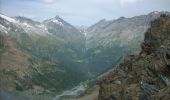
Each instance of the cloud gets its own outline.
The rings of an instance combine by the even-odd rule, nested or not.
[[[43,1],[45,3],[52,3],[56,1],[54,0],[40,0]]]
[[[120,0],[120,4],[122,5],[133,4],[139,1],[142,1],[140,0]]]

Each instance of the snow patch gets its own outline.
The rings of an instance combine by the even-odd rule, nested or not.
[[[6,20],[10,22],[16,23],[17,21],[14,19],[1,14],[0,13],[0,17],[5,19]]]
[[[3,29],[7,29],[2,25],[0,23],[0,28]]]
[[[47,30],[46,26],[42,24],[35,24],[35,26],[33,26],[28,23],[24,22],[25,23],[21,23],[21,27],[23,27],[23,29],[27,32],[32,33],[36,33],[40,35],[50,34],[49,33]]]
[[[46,31],[47,31],[47,27],[45,25],[39,24],[41,25],[35,25],[38,27],[45,30]]]
[[[33,27],[27,23],[21,23],[25,26],[28,27]]]
[[[7,34],[9,32],[7,32],[5,27],[4,26],[0,24],[0,32],[2,30],[3,31]]]
[[[52,21],[57,24],[62,26],[63,25],[62,22],[59,21],[55,19],[55,20]]]
[[[8,20],[4,22],[8,25],[12,24],[11,23],[17,27],[17,29],[12,30],[16,32],[18,31],[18,28],[21,28],[26,32],[30,34],[32,33],[36,33],[40,35],[44,35],[49,34],[48,30],[46,26],[42,24],[37,24],[33,25],[26,22],[20,22],[10,17],[8,17],[2,14],[0,14],[0,17],[4,19],[4,20]],[[0,32],[1,30],[4,31],[6,33],[8,33],[11,29],[13,27],[5,27],[0,24]],[[55,22],[60,24],[60,25],[63,23],[59,22],[55,21]]]

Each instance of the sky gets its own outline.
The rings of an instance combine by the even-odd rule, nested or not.
[[[69,23],[76,26],[89,26],[97,22],[102,19],[113,20],[111,19],[116,19],[122,16],[127,17],[131,17],[144,14],[147,14],[154,11],[170,11],[170,0],[0,0],[0,13],[4,14],[8,16],[24,16],[40,22],[44,20],[52,18],[56,16],[57,15]]]

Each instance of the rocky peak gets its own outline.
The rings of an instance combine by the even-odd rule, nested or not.
[[[57,15],[56,14],[55,19],[62,19]]]
[[[44,21],[45,24],[53,24],[59,26],[63,26],[65,22],[64,20],[57,15],[56,17],[55,15],[55,17]]]

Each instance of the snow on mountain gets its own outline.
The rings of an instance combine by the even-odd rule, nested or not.
[[[25,33],[36,36],[37,35],[55,35],[59,37],[64,38],[70,34],[72,34],[71,36],[72,37],[66,37],[71,41],[71,39],[69,38],[80,36],[80,32],[75,27],[68,23],[58,16],[54,17],[55,18],[48,19],[42,22],[35,21],[31,19],[22,16],[12,17],[8,17],[2,14],[1,13],[0,20],[0,25],[4,26],[7,29],[3,29],[5,30],[9,33]]]
[[[6,16],[2,14],[0,14],[0,17],[10,22],[16,23],[17,21],[14,19]]]
[[[61,26],[63,25],[62,20],[59,16],[54,16],[56,17],[52,19],[52,23],[53,22]]]
[[[47,30],[46,26],[39,22],[34,21],[25,17],[20,17],[22,16],[12,18],[4,15],[2,14],[0,14],[0,18],[4,19],[5,20],[0,23],[1,30],[3,27],[3,30],[7,33],[10,31],[17,32],[20,28],[25,31],[25,32],[30,34],[34,33],[35,34],[44,35],[49,34],[48,30]],[[11,27],[13,26],[16,28]]]
[[[53,22],[57,24],[62,26],[63,25],[62,22],[61,22],[58,20],[54,19]]]
[[[55,24],[60,26],[64,26],[63,21],[59,16],[57,16],[51,19],[45,20],[44,23],[51,23],[49,22],[55,23]]]
[[[47,30],[46,26],[42,24],[35,24],[34,26],[29,24],[30,23],[23,22],[25,23],[21,23],[20,22],[22,29],[23,27],[26,32],[35,33],[36,33],[40,35],[50,34],[49,33]]]
[[[9,32],[6,31],[6,27],[5,27],[0,24],[0,33],[1,31],[7,34]]]
[[[36,25],[36,27],[44,29],[46,31],[47,31],[47,27],[45,25],[41,24],[40,25]]]
[[[27,23],[23,22],[25,23],[20,23],[22,24],[28,28],[32,28],[32,26]]]

